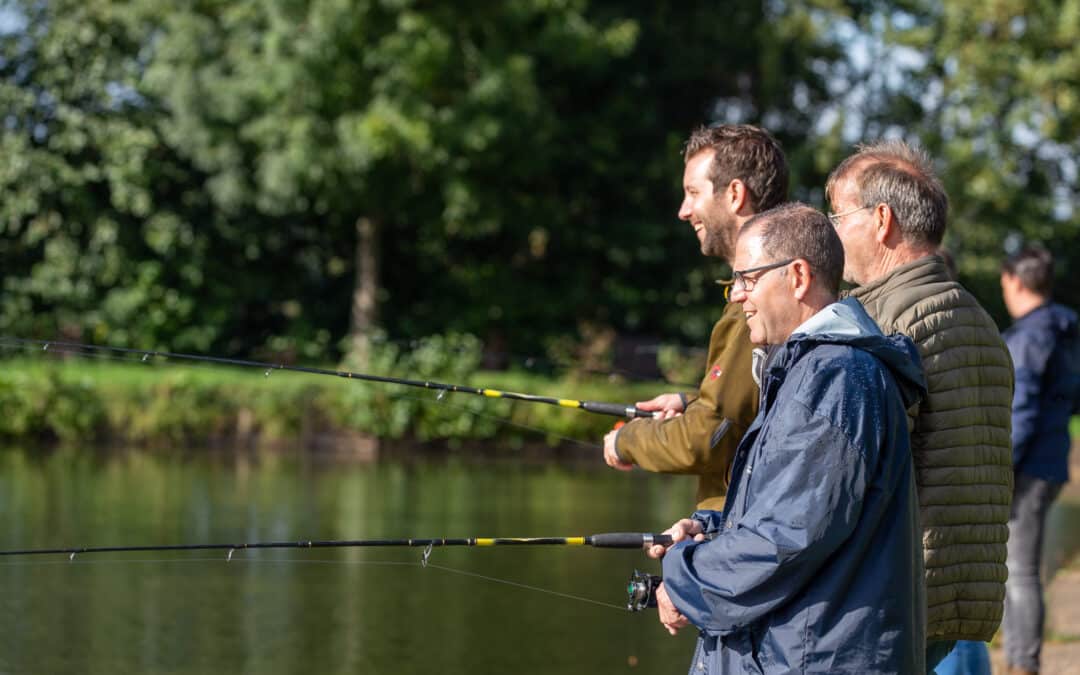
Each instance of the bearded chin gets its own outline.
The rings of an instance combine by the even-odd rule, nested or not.
[[[707,228],[704,239],[701,246],[702,254],[711,257],[715,257],[727,261],[731,261],[733,254],[731,243],[719,232]]]

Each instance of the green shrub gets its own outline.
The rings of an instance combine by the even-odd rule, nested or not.
[[[489,438],[496,433],[495,422],[472,413],[480,411],[483,403],[481,399],[463,400],[467,395],[402,385],[355,381],[334,397],[324,401],[337,423],[344,427],[380,437],[397,439],[405,437],[427,440],[435,438]],[[354,364],[346,359],[345,366],[372,374],[444,384],[468,384],[479,366],[482,355],[482,343],[472,335],[449,334],[431,336],[421,340],[412,351],[402,351],[394,344],[383,342],[373,343],[367,364]]]
[[[0,432],[0,436],[8,438],[54,438],[66,441],[95,438],[105,428],[106,418],[104,407],[91,382],[83,378],[71,378],[57,367],[33,367],[26,370],[7,368],[0,369]]]

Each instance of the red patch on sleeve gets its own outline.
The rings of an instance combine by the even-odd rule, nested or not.
[[[714,366],[711,371],[710,374],[711,379],[718,379],[722,374],[722,369],[718,366]]]

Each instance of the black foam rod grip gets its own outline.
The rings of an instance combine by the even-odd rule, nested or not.
[[[590,536],[590,544],[595,547],[618,548],[640,548],[647,543],[666,545],[671,544],[671,536],[666,534],[649,534],[626,532],[622,533],[605,533]]]
[[[590,401],[581,401],[581,408],[590,412],[610,415],[620,417],[654,417],[654,412],[640,410],[633,405]]]

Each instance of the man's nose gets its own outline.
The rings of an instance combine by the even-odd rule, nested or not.
[[[690,220],[692,213],[691,203],[689,199],[684,199],[680,206],[678,213],[678,216],[681,220],[688,221]]]

